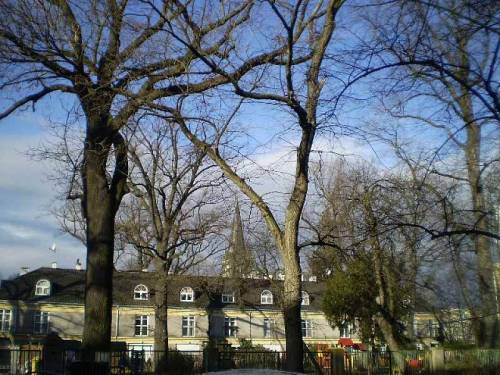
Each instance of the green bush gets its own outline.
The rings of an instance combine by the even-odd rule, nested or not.
[[[167,374],[171,375],[175,375],[194,374],[194,361],[192,357],[188,355],[185,355],[180,352],[176,351],[170,351],[168,357],[168,367]]]

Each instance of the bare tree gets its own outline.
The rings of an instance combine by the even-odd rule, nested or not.
[[[470,195],[469,203],[454,205],[461,213],[446,217],[463,220],[456,222],[446,222],[445,230],[434,233],[434,237],[467,234],[473,242],[477,260],[477,276],[481,301],[480,311],[476,318],[478,322],[477,341],[481,346],[496,347],[500,342],[500,330],[495,303],[493,251],[493,238],[498,239],[498,234],[491,230],[492,210],[486,199],[484,177],[499,160],[498,147],[499,104],[498,97],[498,54],[500,46],[500,39],[497,27],[499,8],[495,2],[475,7],[474,2],[458,0],[442,0],[427,2],[407,2],[402,4],[397,22],[385,17],[380,17],[373,22],[384,50],[385,56],[401,67],[386,78],[392,80],[388,90],[382,90],[384,109],[403,124],[420,124],[432,128],[435,135],[441,133],[443,141],[435,147],[429,170],[433,173],[452,181]],[[432,233],[425,225],[421,228]]]
[[[158,121],[147,124],[134,123],[127,131],[131,134],[128,139],[131,168],[129,179],[129,185],[133,196],[126,204],[126,210],[121,212],[118,227],[125,243],[134,247],[138,253],[151,259],[156,277],[154,293],[155,317],[155,349],[164,352],[156,366],[156,371],[162,374],[166,369],[168,342],[167,316],[168,312],[168,289],[171,274],[180,274],[189,270],[209,257],[216,255],[222,248],[220,238],[225,225],[226,210],[220,205],[225,198],[222,191],[223,175],[213,170],[215,166],[209,160],[204,152],[196,148],[184,138],[178,127],[174,124]]]
[[[224,230],[227,226],[226,218],[229,207],[223,207],[221,203],[225,200],[223,175],[214,171],[216,167],[205,155],[184,138],[178,127],[171,123],[148,117],[143,117],[137,121],[132,122],[122,131],[127,140],[127,152],[130,167],[127,182],[131,194],[125,197],[117,214],[115,232],[115,267],[125,264],[127,269],[139,271],[152,267],[156,275],[156,283],[151,291],[155,302],[155,350],[162,352],[154,369],[161,374],[165,371],[168,348],[167,313],[168,305],[167,299],[170,276],[186,273],[223,250]],[[71,182],[67,175],[80,168],[81,160],[74,152],[77,148],[72,141],[75,129],[65,127],[63,131],[56,127],[54,135],[58,141],[49,143],[34,153],[38,157],[55,161],[61,166],[56,170],[54,178],[64,185],[64,190],[77,194],[82,190],[78,181]],[[68,200],[53,212],[59,220],[62,230],[79,239],[85,244],[85,222],[79,206],[72,200]]]
[[[421,264],[422,253],[418,249],[420,238],[409,238],[407,228],[400,228],[387,225],[388,218],[400,212],[402,207],[407,209],[408,200],[404,199],[404,193],[412,189],[402,189],[403,181],[395,176],[380,172],[371,167],[345,163],[341,167],[337,164],[333,176],[325,169],[324,184],[319,190],[324,192],[325,207],[321,217],[319,232],[320,236],[316,244],[323,245],[310,255],[313,261],[319,257],[320,262],[325,262],[320,270],[327,278],[350,272],[358,273],[362,279],[357,281],[361,285],[368,282],[367,292],[359,296],[362,300],[358,300],[350,306],[339,305],[329,297],[326,303],[332,306],[332,312],[336,317],[335,322],[340,323],[342,316],[347,316],[352,322],[356,319],[365,319],[364,324],[369,326],[372,318],[391,350],[398,351],[408,340],[404,333],[402,321],[410,313],[415,297],[416,276]],[[337,296],[347,292],[341,290],[332,294]],[[359,267],[368,268],[361,272]],[[363,316],[356,316],[361,311]]]
[[[303,344],[301,326],[301,268],[298,241],[299,223],[307,194],[309,181],[309,160],[318,125],[317,112],[324,82],[321,75],[323,62],[335,29],[335,20],[338,10],[344,4],[342,0],[311,2],[298,1],[288,4],[271,1],[267,1],[270,13],[279,26],[276,40],[285,42],[285,50],[280,59],[272,60],[269,65],[273,75],[265,75],[266,79],[278,80],[271,84],[260,81],[247,82],[232,78],[229,72],[214,60],[204,56],[197,45],[186,38],[178,38],[179,42],[189,46],[213,72],[227,78],[232,85],[236,94],[250,101],[274,102],[292,113],[293,129],[298,131],[300,139],[295,152],[296,163],[292,186],[286,206],[282,226],[278,222],[277,215],[263,198],[220,153],[216,142],[208,143],[194,133],[190,124],[204,122],[204,119],[189,119],[183,101],[178,102],[177,106],[162,105],[155,108],[163,111],[167,117],[177,121],[184,134],[200,149],[205,151],[224,173],[259,210],[279,249],[283,264],[285,277],[282,306],[286,330],[286,369],[293,371],[303,371]]]
[[[163,1],[151,2],[118,0],[83,2],[65,0],[49,2],[1,0],[0,5],[0,61],[2,73],[0,86],[6,99],[11,99],[11,104],[5,104],[0,115],[0,120],[30,104],[34,105],[48,95],[59,92],[76,96],[85,120],[85,139],[82,145],[83,161],[81,170],[82,188],[81,204],[86,223],[87,262],[83,346],[90,350],[109,349],[111,327],[112,283],[115,216],[123,197],[127,192],[128,167],[125,140],[121,131],[130,119],[145,105],[160,99],[201,92],[241,77],[255,67],[279,56],[283,50],[283,44],[274,49],[241,59],[222,75],[201,69],[199,62],[211,57],[227,59],[240,53],[233,42],[233,35],[249,18],[253,2],[221,2],[219,7],[211,7],[208,1]],[[197,53],[176,40],[176,34],[185,35],[185,31],[197,42]]]

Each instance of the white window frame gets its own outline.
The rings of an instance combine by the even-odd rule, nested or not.
[[[268,318],[264,318],[263,323],[263,337],[266,338],[270,338],[272,337],[272,333],[274,326],[275,322],[274,319]]]
[[[351,338],[351,337],[353,330],[353,324],[348,322],[344,322],[339,328],[339,334],[341,338]]]
[[[32,326],[34,335],[35,334],[47,334],[49,330],[50,320],[50,313],[45,311],[35,311],[33,314],[33,323],[32,321],[33,326]]]
[[[194,290],[190,287],[183,287],[180,292],[180,301],[183,302],[194,302]]]
[[[312,320],[304,319],[302,321],[301,319],[301,324],[302,334],[304,338],[310,338],[314,337],[314,328]]]
[[[181,325],[181,333],[182,337],[195,337],[196,335],[196,320],[195,316],[182,316]]]
[[[149,298],[149,290],[146,285],[140,284],[134,288],[134,300],[148,300]]]
[[[222,293],[221,299],[222,303],[234,303],[235,301],[235,293],[233,292],[231,293]]]
[[[227,337],[237,337],[238,323],[238,319],[235,317],[230,317],[226,316],[225,318],[224,316],[224,336]]]
[[[301,294],[301,305],[304,306],[309,306],[310,304],[310,298],[309,294],[305,291],[302,291]]]
[[[9,332],[11,328],[12,318],[12,310],[6,309],[0,309],[0,331],[3,332]]]
[[[140,337],[144,337],[149,335],[149,320],[150,320],[148,315],[137,315],[135,316],[134,325],[134,336]],[[144,317],[145,319],[145,325],[144,322]],[[145,328],[145,333],[144,331]]]
[[[49,296],[51,291],[51,284],[49,280],[45,279],[42,279],[37,281],[35,288],[35,295],[38,296]]]
[[[261,292],[261,304],[264,305],[272,305],[274,301],[273,295],[272,292],[268,290],[265,290]]]

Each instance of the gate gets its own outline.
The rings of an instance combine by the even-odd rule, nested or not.
[[[392,358],[390,352],[379,352],[358,351],[354,352],[344,352],[344,368],[346,373],[350,375],[364,374],[383,375],[392,373]]]
[[[286,352],[262,351],[252,351],[227,350],[218,352],[217,370],[242,369],[260,369],[285,370]],[[332,352],[312,352],[306,351],[304,354],[304,371],[306,374],[327,375],[332,375]]]

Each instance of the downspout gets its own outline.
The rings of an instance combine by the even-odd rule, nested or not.
[[[115,326],[116,324],[115,331],[115,339],[117,339],[119,335],[119,329],[120,311],[120,307],[121,306],[117,305],[116,310],[116,319]]]

